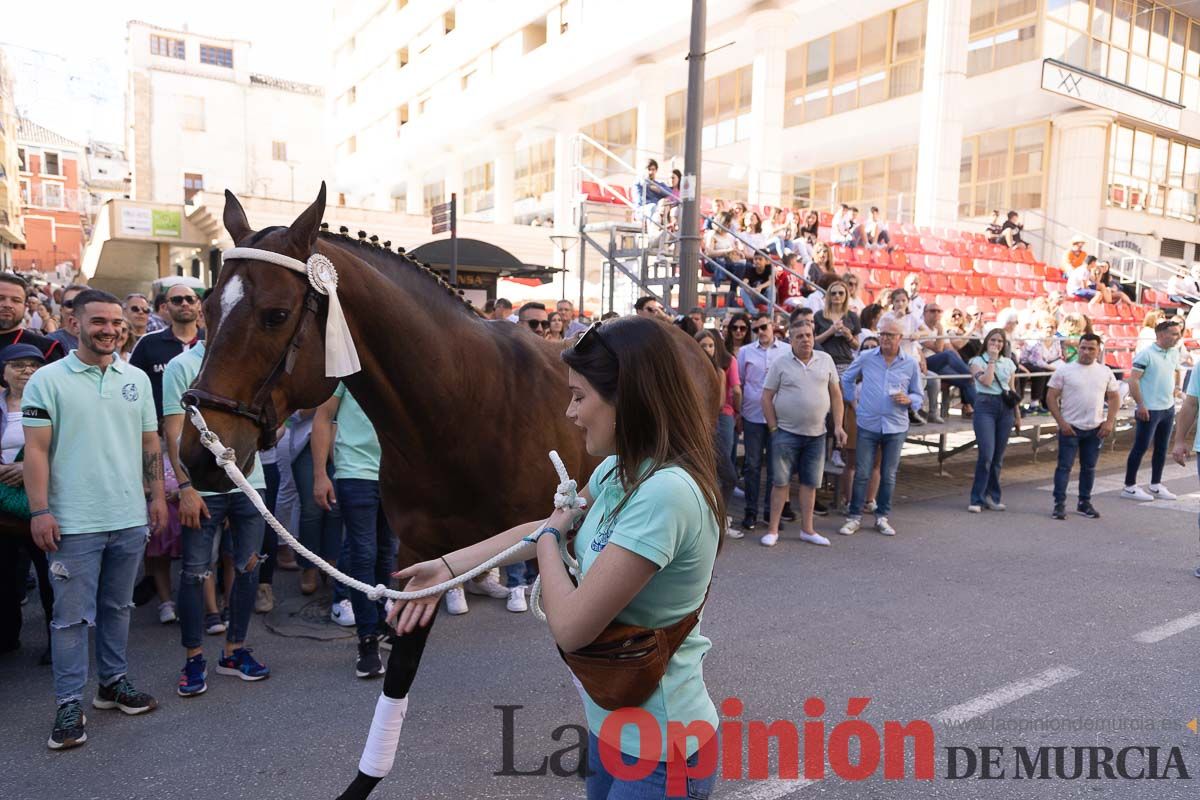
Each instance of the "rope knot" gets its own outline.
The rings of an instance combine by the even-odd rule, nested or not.
[[[373,602],[377,602],[382,597],[387,590],[387,587],[382,584],[377,584],[376,586],[366,592],[367,598]]]
[[[236,463],[236,451],[232,448],[227,448],[219,455],[215,456],[217,464],[223,468],[227,465]]]

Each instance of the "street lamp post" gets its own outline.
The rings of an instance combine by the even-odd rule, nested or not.
[[[562,299],[566,299],[566,277],[567,273],[566,262],[567,253],[577,244],[579,237],[572,234],[554,234],[549,237],[560,251],[562,258],[561,278],[562,280]],[[582,313],[582,309],[578,309],[578,313]]]

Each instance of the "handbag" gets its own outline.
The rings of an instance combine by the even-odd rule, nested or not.
[[[26,521],[30,520],[30,508],[25,486],[10,486],[6,484],[0,483],[0,511]],[[14,463],[23,461],[24,450],[23,446],[14,459]]]
[[[676,622],[664,628],[649,628],[612,621],[591,644],[568,654],[558,647],[559,654],[578,679],[591,699],[602,708],[611,711],[622,708],[641,706],[651,697],[663,678],[670,659],[698,622],[711,586],[711,579],[700,606]]]
[[[1004,404],[1009,408],[1014,408],[1018,405],[1020,398],[1016,392],[1010,389],[1006,389],[1002,391],[1001,398]]]

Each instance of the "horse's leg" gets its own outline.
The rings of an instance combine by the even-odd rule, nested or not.
[[[428,626],[395,637],[386,668],[383,691],[378,700],[367,741],[359,765],[358,774],[346,790],[339,796],[337,800],[365,800],[378,782],[390,772],[398,746],[400,733],[407,710],[409,691],[416,674],[428,635],[436,618],[436,613]]]

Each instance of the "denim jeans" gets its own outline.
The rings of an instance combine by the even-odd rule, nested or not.
[[[977,394],[973,424],[976,439],[977,459],[970,499],[970,505],[983,505],[986,497],[998,504],[1001,500],[1000,475],[1005,451],[1014,423],[1014,409],[1007,406],[999,395]]]
[[[715,431],[716,443],[716,449],[717,473],[722,494],[727,510],[732,502],[733,494],[737,481],[736,467],[733,455],[736,449],[736,442],[735,423],[733,415],[719,414]]]
[[[744,261],[735,261],[726,256],[711,259],[710,262],[705,262],[713,271],[713,284],[714,292],[720,291],[722,277],[729,274],[740,279],[744,278],[748,264]],[[731,310],[736,304],[738,285],[730,280],[730,286],[728,290],[726,308]]]
[[[1163,410],[1149,410],[1149,421],[1136,420],[1135,438],[1127,458],[1125,481],[1125,486],[1134,486],[1137,481],[1137,474],[1146,451],[1153,441],[1151,484],[1160,484],[1165,465],[1175,416],[1174,406]]]
[[[667,762],[659,762],[655,770],[645,777],[636,781],[619,780],[607,771],[601,758],[599,738],[589,730],[588,751],[588,776],[586,780],[586,800],[662,800],[667,797]],[[719,758],[715,758],[713,771],[707,777],[686,778],[686,793],[677,796],[698,800],[709,800],[720,770]],[[698,750],[686,760],[689,767],[695,767],[700,759],[702,750]],[[622,762],[632,766],[637,763],[634,757],[621,754]],[[719,739],[704,746],[719,748]]]
[[[826,434],[812,436],[795,434],[779,428],[772,436],[771,443],[774,452],[770,470],[772,486],[785,487],[789,485],[792,474],[797,474],[801,485],[813,488],[819,488],[822,482],[825,458]]]
[[[960,389],[963,403],[974,406],[976,395],[973,378],[969,377],[970,370],[960,355],[951,348],[927,357],[926,362],[929,371],[941,375],[968,375],[968,377],[947,379],[945,382]]]
[[[314,472],[311,445],[306,445],[293,462],[292,468],[300,505],[298,541],[330,563],[339,563],[343,547],[343,525],[339,504],[335,504],[329,512],[318,506],[313,495]],[[348,597],[342,584],[334,582],[334,602]],[[297,554],[297,561],[302,568],[309,568],[313,566],[310,562]],[[326,470],[331,480],[336,479],[331,463]]]
[[[1074,428],[1075,436],[1065,436],[1060,432],[1058,436],[1058,452],[1057,465],[1054,477],[1054,503],[1061,506],[1066,500],[1066,492],[1071,470],[1078,452],[1080,467],[1078,498],[1080,503],[1089,502],[1094,481],[1095,468],[1102,444],[1098,427],[1086,430]]]
[[[254,604],[258,582],[258,563],[251,570],[246,567],[256,555],[260,563],[264,557],[261,551],[264,537],[265,521],[246,496],[239,491],[203,498],[210,514],[199,529],[182,527],[183,551],[178,603],[182,645],[186,648],[202,647],[204,632],[203,582],[211,570],[213,542],[222,533],[226,519],[230,522],[232,537],[232,554],[235,572],[229,603],[230,620],[226,633],[227,643],[245,642]]]
[[[762,304],[763,300],[755,294],[744,288],[740,288],[740,293],[744,306],[748,311],[752,311]],[[761,294],[765,295],[768,301],[768,307],[774,304],[776,295],[776,286],[772,281]]]
[[[382,508],[378,481],[362,479],[338,479],[336,490],[342,512],[348,556],[342,565],[350,576],[370,585],[389,584],[396,553],[395,538],[391,531]],[[373,635],[383,614],[384,600],[373,602],[362,592],[350,589],[349,596],[353,607],[358,637]]]
[[[868,485],[873,471],[876,451],[882,449],[880,469],[880,482],[876,498],[876,518],[889,516],[905,432],[886,434],[868,430],[860,426],[857,430],[856,465],[852,496],[847,516],[858,518],[862,515]]]
[[[273,579],[278,548],[278,535],[270,526],[266,526],[264,532],[263,548],[266,558],[261,565],[259,571],[259,583],[269,585],[273,584]],[[280,472],[277,464],[262,464],[266,485],[266,489],[262,496],[268,509],[274,514],[277,507],[280,483]]]
[[[114,531],[62,535],[56,552],[48,554],[54,598],[51,638],[54,686],[57,704],[80,699],[88,677],[88,626],[96,627],[95,648],[97,676],[101,685],[110,685],[128,672],[126,655],[134,584],[149,536],[146,525]]]
[[[505,587],[509,589],[520,587],[531,586],[539,575],[537,559],[531,559],[526,561],[510,565],[503,568],[505,577]]]
[[[747,517],[757,517],[765,450],[766,465],[772,464],[773,453],[769,431],[766,423],[752,422],[743,418],[744,452],[744,469],[743,473],[745,501],[745,513]],[[769,518],[769,490],[764,498],[762,518]]]

